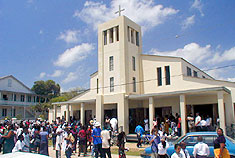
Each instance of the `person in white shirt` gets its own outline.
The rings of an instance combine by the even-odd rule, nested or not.
[[[25,144],[23,141],[24,139],[23,135],[19,135],[18,138],[18,140],[15,145],[13,149],[12,150],[13,154],[14,152],[18,152],[23,151],[23,146],[24,148]]]
[[[144,124],[145,132],[148,132],[149,130],[149,122],[148,118],[145,118],[144,120]]]
[[[168,157],[166,153],[167,153],[167,149],[169,148],[169,145],[165,139],[165,138],[164,136],[161,140],[161,141],[158,145],[158,156],[161,158],[167,158]]]
[[[158,131],[158,135],[160,136],[160,139],[163,138],[163,134],[162,127],[160,127]]]
[[[63,130],[61,126],[62,126],[60,121],[57,129],[56,132],[57,137],[56,135],[56,148],[55,146],[56,152],[56,158],[61,158],[62,143],[63,141]]]
[[[190,156],[188,150],[186,148],[186,143],[184,142],[180,142],[181,150],[180,152],[183,156],[183,158],[190,158]]]
[[[202,136],[199,136],[198,138],[198,142],[194,147],[193,154],[195,158],[207,158],[209,156],[210,152],[209,148],[207,144],[203,143],[203,139]]]
[[[107,129],[107,125],[106,127],[105,125],[104,130],[101,131],[102,146],[102,157],[103,157],[105,158],[106,156],[107,153],[108,158],[111,158],[110,143],[110,138],[111,140],[110,133]]]
[[[196,113],[195,124],[196,130],[197,132],[201,130],[201,118],[198,112]]]
[[[112,129],[113,132],[117,131],[117,127],[118,121],[116,118],[112,118],[110,121],[110,122]]]
[[[171,158],[183,158],[183,155],[179,152],[181,151],[181,147],[180,144],[175,144],[175,148],[174,146],[175,150],[175,154],[174,152],[171,156]]]
[[[208,115],[207,116],[206,123],[207,129],[207,131],[210,131],[211,129],[212,122],[212,118]]]

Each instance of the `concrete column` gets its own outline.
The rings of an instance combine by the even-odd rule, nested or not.
[[[155,109],[154,108],[154,97],[149,97],[149,126],[150,124],[149,128],[150,126],[150,132],[153,128],[153,124],[154,114]]]
[[[225,113],[224,102],[224,98],[223,91],[218,91],[220,92],[217,92],[218,105],[218,109],[220,124],[220,128],[221,128],[223,129],[225,134],[226,134],[226,130],[225,119]]]
[[[69,108],[69,104],[67,104],[66,107],[66,118],[65,118],[68,123],[70,120]]]
[[[133,30],[133,44],[136,44],[136,32],[137,31]]]
[[[57,105],[54,105],[54,112],[53,121],[56,121],[57,115]]]
[[[119,94],[117,106],[118,120],[118,124],[119,128],[122,127],[122,128],[125,132],[127,135],[129,132],[129,108],[128,101],[125,97],[125,94],[123,93],[121,94]]]
[[[103,97],[101,95],[97,95],[96,98],[96,120],[101,123],[101,126],[103,126],[104,122],[104,112]]]
[[[14,108],[16,107],[12,106],[12,112],[11,116],[13,117],[14,112]]]
[[[235,123],[234,110],[233,105],[232,98],[231,94],[226,94],[224,95],[225,111],[226,125],[229,126],[231,126],[232,123]]]
[[[117,27],[114,27],[113,30],[113,42],[116,42],[117,40],[117,36],[116,38],[117,33],[116,35],[117,29]]]
[[[84,103],[81,103],[80,111],[80,115],[81,119],[80,122],[81,120],[82,125],[85,125],[85,114]]]
[[[185,135],[186,133],[186,104],[185,95],[180,95],[180,111],[181,123],[181,127],[182,135]]]
[[[25,101],[23,102],[27,102],[27,95],[25,93]]]

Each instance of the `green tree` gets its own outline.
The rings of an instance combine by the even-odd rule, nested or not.
[[[40,102],[36,105],[32,107],[35,111],[42,113],[40,114],[46,116],[49,108],[51,107],[51,103],[50,100],[54,98],[59,96],[60,94],[60,85],[56,83],[52,80],[49,80],[45,81],[41,80],[39,81],[35,81],[33,87],[31,89],[37,94],[41,96]]]

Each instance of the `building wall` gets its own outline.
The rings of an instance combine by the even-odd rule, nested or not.
[[[12,77],[6,77],[8,78],[1,79],[0,82],[0,90],[8,91],[17,92],[28,93],[32,93],[32,91],[31,91],[25,87]],[[8,85],[8,80],[12,80],[10,81],[12,82],[10,88]]]

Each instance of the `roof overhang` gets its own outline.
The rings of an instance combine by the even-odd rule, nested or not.
[[[96,99],[91,99],[87,100],[77,100],[73,101],[59,102],[52,103],[52,105],[59,105],[72,104],[85,103],[92,103],[96,102]]]
[[[166,96],[171,96],[185,94],[193,94],[203,92],[209,92],[224,91],[226,93],[231,94],[231,91],[225,87],[211,87],[213,88],[208,88],[192,89],[180,91],[167,92],[157,93],[142,94],[136,95],[130,95],[129,94],[128,99],[144,99],[149,97]]]

